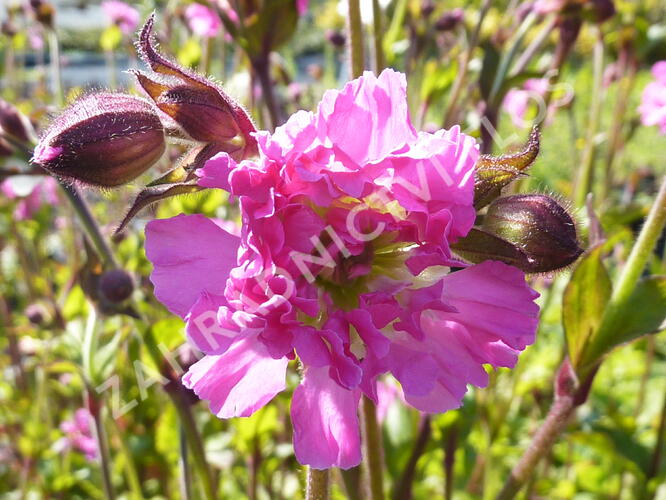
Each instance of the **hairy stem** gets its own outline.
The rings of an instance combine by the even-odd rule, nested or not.
[[[549,453],[554,443],[565,428],[576,407],[574,391],[561,392],[557,389],[555,399],[545,420],[534,436],[531,443],[511,472],[496,500],[510,500],[514,498],[534,472],[537,465],[542,458]],[[564,364],[560,369],[557,376],[558,382],[561,377],[561,374],[565,368]]]

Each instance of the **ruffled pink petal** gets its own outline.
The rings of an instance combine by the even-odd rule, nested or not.
[[[193,365],[183,377],[183,384],[194,391],[200,398],[209,401],[211,411],[220,418],[248,417],[267,403],[278,393],[284,390],[288,358],[273,359],[264,345],[253,337],[235,342],[231,348],[221,355],[207,355]]]
[[[659,61],[654,64],[651,71],[655,79],[663,83],[666,83],[666,60],[664,61]]]
[[[236,166],[236,162],[225,152],[221,152],[209,159],[202,168],[196,170],[196,175],[200,178],[198,184],[204,187],[215,188],[219,188],[227,191],[231,191],[228,178],[230,173]]]
[[[201,215],[180,215],[169,219],[155,220],[148,223],[146,227],[146,254],[154,268],[151,274],[151,280],[155,287],[155,295],[170,311],[184,317],[199,298],[202,290],[217,295],[223,295],[226,281],[232,268],[236,266],[236,257],[239,244],[238,238],[226,232],[209,219]]]
[[[487,335],[494,340],[499,340],[516,350],[522,350],[528,345],[534,342],[538,318],[539,308],[533,301],[540,295],[526,284],[523,272],[513,267],[497,261],[487,261],[482,263],[448,275],[443,278],[443,301],[457,309],[458,313],[449,313],[447,317],[466,326],[473,336]]]
[[[359,464],[361,460],[360,434],[357,412],[361,391],[344,389],[331,380],[325,368],[307,367],[303,380],[294,392],[291,409],[291,414],[294,430],[294,447],[297,460],[316,469],[326,469],[332,467],[348,469]]]
[[[206,291],[202,291],[199,298],[192,307],[185,318],[186,324],[186,335],[196,348],[205,353],[212,355],[224,353],[241,334],[246,335],[248,328],[242,328],[232,319],[233,313],[226,306],[227,302],[224,297],[211,294]]]
[[[320,139],[324,142],[329,139],[334,150],[338,151],[341,160],[348,158],[351,166],[356,165],[360,166],[380,160],[415,139],[416,133],[411,123],[406,96],[406,76],[387,68],[377,78],[371,72],[365,72],[363,77],[350,82],[340,91],[329,91],[324,95],[317,114]]]

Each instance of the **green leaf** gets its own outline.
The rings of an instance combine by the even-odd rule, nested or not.
[[[121,232],[132,219],[144,208],[159,201],[175,196],[196,193],[206,188],[194,184],[168,184],[146,188],[139,193],[133,203],[130,209],[121,222],[115,233]]]
[[[452,83],[457,73],[457,64],[450,64],[443,67],[438,61],[432,60],[427,62],[424,68],[424,74],[421,89],[421,99],[424,101],[432,101],[440,97]]]
[[[608,352],[615,347],[644,335],[657,332],[666,329],[666,276],[650,276],[639,281],[633,292],[623,307],[623,313],[619,314],[619,320],[616,324],[604,352]]]
[[[487,101],[489,97],[493,80],[495,75],[497,72],[500,60],[500,53],[491,41],[486,40],[480,44],[483,49],[484,56],[481,70],[479,78],[479,85],[482,97]]]
[[[612,290],[612,284],[607,271],[602,261],[603,246],[597,246],[583,257],[574,271],[564,292],[562,310],[563,322],[569,357],[573,366],[576,370],[580,365],[583,353],[598,329],[602,315],[609,300]]]
[[[100,37],[100,44],[101,48],[105,51],[112,51],[118,48],[122,40],[122,33],[119,27],[115,24],[106,28],[102,33]]]

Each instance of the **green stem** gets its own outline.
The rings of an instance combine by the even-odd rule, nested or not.
[[[557,23],[557,15],[552,15],[547,21],[540,31],[525,50],[518,60],[513,68],[509,73],[510,78],[516,76],[523,72],[535,55],[546,41]]]
[[[64,92],[62,81],[60,59],[60,50],[59,41],[55,29],[48,29],[48,37],[50,57],[52,90],[55,102],[60,108],[65,104]]]
[[[179,385],[179,389],[168,393],[177,409],[191,447],[195,465],[202,481],[204,493],[206,500],[217,500],[217,496],[212,475],[205,456],[204,446],[189,405],[184,400],[182,392]],[[61,185],[80,219],[89,238],[106,263],[112,267],[117,267],[115,258],[110,248],[102,235],[85,202],[80,196],[77,190],[73,186]],[[143,339],[156,366],[163,366],[163,357],[149,328],[143,328],[144,332]]]
[[[550,450],[558,437],[565,428],[576,407],[573,394],[560,394],[556,394],[555,399],[544,422],[533,437],[532,441],[516,465],[512,470],[502,489],[495,500],[510,500],[514,498],[533,474],[537,464]]]
[[[201,435],[198,430],[190,404],[186,401],[184,389],[179,383],[175,383],[175,389],[166,391],[173,403],[179,415],[181,425],[187,437],[193,460],[193,464],[203,484],[204,499],[208,500],[217,500],[217,496],[214,479],[206,458],[205,449]],[[164,365],[165,359],[150,328],[142,327],[142,339],[146,347],[148,352],[156,366],[160,367]]]
[[[70,202],[76,213],[87,237],[98,253],[106,266],[111,269],[118,268],[117,261],[99,228],[79,190],[73,185],[60,182],[60,186]]]
[[[584,359],[589,360],[589,364],[594,364],[599,356],[603,353],[608,342],[608,337],[614,333],[614,326],[622,315],[627,314],[625,306],[636,286],[641,275],[666,224],[666,175],[662,181],[660,189],[643,227],[613,290],[611,297],[602,317],[600,326],[596,334],[594,343],[590,345],[589,352],[584,353]]]
[[[383,49],[383,37],[384,31],[383,26],[382,11],[378,0],[373,0],[373,19],[374,41],[375,70],[378,75],[385,67],[385,61]]]
[[[475,49],[478,44],[482,24],[488,12],[492,2],[491,0],[484,0],[480,10],[478,20],[468,45],[464,52],[457,72],[457,76],[452,88],[443,120],[443,127],[447,128],[451,126],[451,121],[457,115],[459,97],[466,80],[468,67]]]
[[[349,42],[352,78],[356,78],[361,76],[364,70],[364,57],[363,30],[360,9],[360,4],[359,0],[348,0],[348,20]]]
[[[321,470],[313,469],[308,466],[307,473],[306,500],[329,500],[330,478],[329,469]]]
[[[274,130],[280,123],[280,113],[277,104],[270,75],[270,58],[267,56],[252,60],[252,65],[255,73],[259,80],[262,91],[262,99],[270,116],[271,126]]]
[[[488,100],[491,105],[497,105],[495,102],[508,73],[509,68],[518,51],[527,32],[533,25],[536,21],[538,17],[535,12],[530,12],[525,18],[519,27],[515,35],[508,52],[502,57],[492,85]]]
[[[623,149],[622,138],[624,127],[626,121],[625,117],[630,95],[632,90],[635,79],[635,68],[626,61],[620,67],[621,74],[623,75],[617,85],[617,92],[615,108],[613,114],[613,120],[607,150],[604,178],[598,198],[600,200],[605,200],[610,192],[613,182],[613,169],[617,155]]]
[[[186,433],[182,425],[179,428],[179,441],[180,457],[179,461],[180,477],[180,489],[182,500],[192,500],[191,487],[192,482],[191,473],[189,462],[188,442]]]
[[[656,486],[651,485],[650,481],[658,475],[664,454],[664,446],[666,442],[666,391],[664,397],[656,440],[654,449],[643,486],[645,492],[643,497],[647,500],[652,500],[656,494]]]
[[[592,101],[590,108],[589,118],[586,137],[586,146],[583,154],[581,166],[578,175],[574,197],[574,202],[576,207],[581,207],[585,204],[585,200],[594,180],[594,166],[596,154],[596,136],[598,132],[601,110],[604,49],[603,39],[601,31],[597,28],[597,36],[594,47],[593,54],[593,68]]]
[[[87,394],[88,408],[93,417],[94,431],[99,457],[105,495],[107,500],[114,500],[115,498],[111,477],[111,465],[107,439],[103,423],[101,403],[96,397],[93,390],[88,387]]]
[[[202,54],[202,58],[200,66],[201,71],[204,75],[208,75],[210,72],[211,62],[212,58],[213,38],[207,36],[203,41]]]
[[[381,431],[378,424],[375,403],[367,397],[363,395],[363,414],[365,454],[368,474],[371,500],[384,500],[383,481],[383,465],[382,454]]]
[[[142,500],[144,497],[141,488],[141,484],[134,460],[130,449],[116,420],[112,418],[107,418],[107,421],[110,421],[114,432],[120,446],[120,450],[123,456],[123,460],[125,468],[126,479],[131,493],[130,497],[134,500]]]

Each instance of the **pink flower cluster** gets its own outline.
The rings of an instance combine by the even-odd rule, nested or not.
[[[200,186],[228,190],[238,201],[243,222],[239,237],[227,231],[223,222],[195,214],[150,222],[146,229],[146,252],[154,267],[151,277],[158,299],[185,320],[188,339],[205,354],[182,379],[221,418],[249,416],[286,388],[286,367],[297,358],[302,366],[302,381],[294,391],[291,408],[297,460],[314,468],[353,467],[361,461],[358,406],[362,394],[377,402],[377,377],[388,372],[400,383],[405,401],[422,412],[443,412],[460,406],[469,383],[483,388],[489,381],[484,365],[512,367],[523,349],[534,340],[538,312],[537,293],[527,286],[522,271],[494,260],[470,267],[454,258],[448,245],[467,234],[474,222],[474,166],[479,154],[475,140],[455,128],[430,134],[415,131],[409,118],[405,76],[387,69],[378,77],[368,72],[339,91],[327,91],[316,113],[299,111],[273,133],[256,132],[260,157],[238,163],[224,152],[212,158],[198,172]]]
[[[662,134],[666,134],[666,61],[658,61],[652,68],[652,73],[655,79],[646,86],[642,94],[641,103],[639,107],[639,112],[641,116],[641,121],[643,125],[648,126],[658,125]]]
[[[91,426],[92,414],[85,408],[78,408],[74,414],[73,418],[62,422],[60,428],[66,435],[64,439],[64,443],[67,448],[73,448],[83,453],[88,461],[92,461],[96,459],[97,455],[97,443],[91,432]]]
[[[104,12],[114,25],[115,23],[125,35],[129,35],[136,30],[140,19],[140,15],[138,10],[124,2],[117,0],[106,0],[101,3],[101,6]]]

